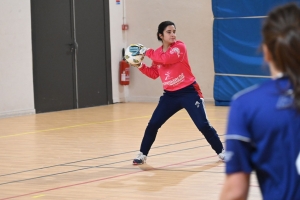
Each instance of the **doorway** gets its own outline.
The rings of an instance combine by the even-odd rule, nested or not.
[[[32,20],[33,65],[34,83],[35,108],[37,113],[64,110],[111,104],[112,102],[112,92],[110,55],[109,10],[108,0],[101,1],[97,0],[90,0],[86,1],[78,0],[31,0]]]

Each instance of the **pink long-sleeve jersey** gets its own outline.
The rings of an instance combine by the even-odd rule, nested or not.
[[[186,47],[184,43],[180,41],[176,41],[170,46],[166,52],[163,52],[162,46],[156,49],[157,50],[149,49],[147,50],[145,55],[150,58],[153,62],[151,67],[147,67],[144,63],[139,69],[142,73],[153,79],[160,77],[163,84],[164,90],[171,91],[175,91],[185,87],[192,84],[196,80],[191,70],[188,59]]]

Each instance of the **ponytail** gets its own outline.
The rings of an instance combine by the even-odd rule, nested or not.
[[[288,5],[280,7],[271,12],[265,22],[263,29],[263,33],[264,43],[268,48],[272,56],[275,65],[277,69],[283,72],[289,79],[293,87],[294,101],[294,105],[296,109],[300,112],[300,9],[297,5],[293,4],[288,4]]]

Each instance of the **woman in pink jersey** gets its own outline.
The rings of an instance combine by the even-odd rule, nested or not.
[[[160,77],[163,85],[164,91],[145,131],[138,156],[133,161],[134,165],[145,163],[147,156],[152,145],[155,140],[158,130],[170,117],[183,108],[186,109],[196,126],[202,133],[214,151],[218,154],[220,159],[224,161],[224,153],[223,146],[218,136],[216,131],[209,123],[206,116],[203,97],[199,86],[196,82],[190,67],[186,47],[183,42],[176,40],[176,28],[174,23],[170,21],[165,21],[159,24],[157,35],[158,40],[162,42],[162,46],[161,46],[155,50],[143,47],[140,51],[140,53],[148,57],[153,61],[151,67],[147,67],[144,63],[137,66],[142,73],[153,79]]]

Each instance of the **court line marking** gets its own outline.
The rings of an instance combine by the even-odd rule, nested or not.
[[[25,179],[21,179],[7,182],[1,183],[0,182],[0,186],[9,184],[22,182],[39,179],[42,178],[55,176],[70,173],[85,170],[94,168],[98,168],[102,166],[110,165],[125,162],[132,161],[132,159],[128,159],[128,160],[117,161],[117,162],[103,164],[94,166],[84,167],[83,167],[79,169],[71,170],[57,173],[44,175],[42,176],[34,177]],[[151,157],[155,156],[168,154],[171,153],[183,151],[187,150],[196,149],[202,147],[211,146],[209,145],[204,145],[200,146],[194,147],[189,148],[172,151],[156,154],[152,155]],[[69,166],[67,165],[60,165],[63,166]]]
[[[81,127],[86,126],[98,124],[102,124],[107,123],[116,122],[130,120],[146,118],[148,118],[151,116],[142,116],[138,117],[129,118],[114,120],[110,120],[98,122],[94,122],[85,124],[81,124],[69,126],[54,128],[42,130],[27,132],[23,133],[19,133],[10,135],[0,136],[0,139],[12,137],[21,136],[31,134],[44,132],[48,132],[53,131],[66,129],[73,128]]]
[[[1,174],[0,177],[5,176],[13,175],[23,173],[34,171],[51,168],[53,167],[62,166],[70,164],[83,162],[87,161],[100,159],[115,156],[122,155],[124,154],[137,152],[139,150],[134,150],[130,151],[114,154],[98,157],[86,159],[75,161],[70,162],[66,163],[63,163],[55,165],[38,168],[27,170],[17,172],[6,174]],[[155,149],[170,146],[181,144],[185,144],[191,142],[200,141],[198,140],[203,140],[206,138],[201,138],[199,139],[189,140],[181,142],[173,143],[164,145],[156,146],[152,147],[152,149]],[[224,134],[223,135],[219,135],[219,136],[223,136]],[[151,157],[150,155],[149,157]]]
[[[224,171],[209,171],[207,170],[203,171],[199,170],[195,170],[173,169],[175,168],[167,169],[159,169],[155,168],[155,169],[160,171],[177,172],[190,172],[213,173],[220,173],[224,174]],[[212,165],[208,165],[204,164],[205,165],[182,165],[182,167],[201,167],[205,166],[209,167],[218,168],[218,167],[222,168],[226,167],[224,165],[220,165],[216,166]],[[96,167],[100,169],[104,169],[127,170],[133,170],[133,168],[119,167]],[[83,167],[83,166],[72,165],[68,165],[68,166],[77,167]],[[89,167],[87,166],[86,166],[85,167]],[[221,162],[220,164],[222,164]]]
[[[214,155],[215,156],[211,156],[195,159],[186,161],[178,163],[175,163],[159,167],[149,170],[141,170],[133,172],[125,173],[117,175],[106,177],[89,181],[81,182],[74,184],[67,185],[53,188],[48,189],[24,194],[13,196],[0,199],[0,200],[4,200],[15,199],[15,198],[27,196],[32,195],[39,193],[49,192],[51,191],[68,188],[78,186],[101,181],[108,180],[112,179],[126,176],[152,170],[164,168],[171,166],[178,165],[186,163],[192,162],[209,158],[214,157],[216,156]]]
[[[38,198],[46,196],[47,195],[40,194],[42,195],[33,196],[32,198]]]
[[[18,133],[9,135],[0,136],[0,139],[2,139],[14,137],[21,136],[38,133],[49,132],[59,130],[74,128],[88,126],[98,124],[102,124],[116,122],[124,121],[129,120],[141,119],[145,118],[149,118],[152,116],[148,115],[150,116],[144,116],[129,118],[120,119],[114,120],[110,120],[98,122],[93,122],[85,124],[80,124],[68,126],[61,127],[48,129],[35,131],[26,132],[22,133]],[[208,119],[211,120],[222,120],[224,119],[213,118]],[[175,117],[171,119],[192,119],[190,118],[177,118]],[[226,120],[225,118],[224,120]]]

